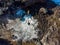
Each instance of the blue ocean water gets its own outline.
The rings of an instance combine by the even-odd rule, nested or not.
[[[23,17],[26,13],[24,10],[20,9],[16,11],[16,17]]]
[[[26,14],[26,11],[22,9],[18,9],[16,12],[15,17],[20,17],[21,22],[22,21],[25,21],[26,18],[31,18],[33,16],[30,14]]]
[[[60,0],[51,0],[53,1],[58,5],[60,5]]]

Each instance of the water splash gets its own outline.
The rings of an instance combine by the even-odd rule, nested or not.
[[[11,27],[12,28],[14,29],[13,32],[12,36],[13,35],[14,35],[12,39],[13,41],[17,41],[21,39],[22,41],[26,41],[30,40],[34,38],[38,38],[37,33],[38,33],[37,30],[38,30],[37,27],[38,23],[36,18],[35,20],[31,14],[28,14],[24,11],[26,10],[20,9],[18,9],[15,14],[15,16],[18,18],[15,18],[20,20],[16,23],[16,24]],[[36,29],[35,30],[35,28],[36,28]]]
[[[34,38],[38,38],[37,33],[38,33],[37,30],[39,30],[34,28],[37,28],[38,23],[37,20],[32,17],[30,19],[30,16],[24,16],[25,20],[26,21],[21,21],[18,23],[16,24],[18,25],[13,26],[15,33],[14,31],[13,35],[18,36],[16,37],[18,38],[13,40],[18,41],[19,39],[23,39],[21,40],[24,41],[30,40]]]
[[[26,14],[28,15],[25,15],[19,20],[23,21],[27,20],[27,19],[32,17],[32,15],[30,14]]]

